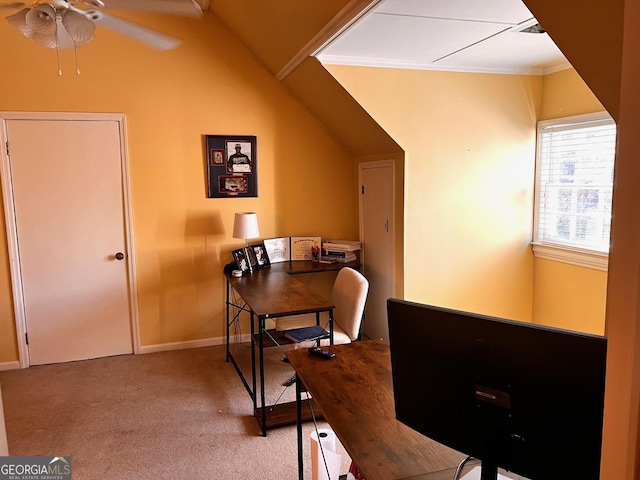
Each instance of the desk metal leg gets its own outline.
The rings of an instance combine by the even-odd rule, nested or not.
[[[230,296],[230,285],[228,279],[226,282],[226,362],[230,362],[230,326],[229,322],[230,318],[230,306],[229,302]]]
[[[297,438],[298,460],[299,480],[304,480],[303,455],[303,445],[302,422],[302,402],[301,393],[302,387],[300,379],[296,376],[296,404],[297,426]]]
[[[265,319],[260,317],[259,317],[258,321],[259,325],[259,357],[260,379],[261,408],[262,426],[262,435],[266,437],[267,433],[266,420],[267,414],[265,402],[264,369],[264,343],[263,334],[265,327]]]
[[[236,302],[233,294],[234,290],[230,283],[227,280],[227,298],[226,317],[227,315],[226,336],[227,341],[226,350],[226,361],[232,363],[242,382],[253,401],[255,406],[256,389],[255,376],[255,348],[252,335],[250,344],[251,352],[253,389],[249,384],[244,372],[234,355],[234,350],[237,354],[237,342],[231,343],[231,339],[236,339],[236,335],[241,319],[240,317],[242,312],[249,312],[251,316],[253,312],[247,308],[246,302],[238,303]],[[233,338],[230,332],[232,327],[235,328]],[[253,319],[252,317],[251,330],[253,333]]]
[[[256,411],[257,405],[256,380],[256,369],[255,346],[253,336],[255,325],[254,314],[251,310],[250,315],[251,351],[251,360],[252,382],[252,388],[253,396],[252,394],[254,412]]]
[[[328,311],[329,316],[330,336],[330,345],[334,345],[334,328],[333,313],[333,309],[332,309]]]

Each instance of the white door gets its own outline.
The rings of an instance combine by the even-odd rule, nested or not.
[[[393,243],[394,231],[394,170],[392,162],[372,162],[360,164],[361,191],[361,239],[363,243],[363,273],[370,283],[370,288],[365,309],[365,318],[362,330],[365,335],[372,339],[382,338],[385,342],[389,342],[386,304],[386,300],[393,296],[394,275],[393,260],[394,248]]]
[[[13,201],[20,281],[22,285],[22,306],[28,343],[28,356],[30,365],[63,362],[133,352],[131,313],[127,271],[121,136],[119,125],[117,121],[51,120],[11,119],[5,121],[5,132],[8,142],[10,177]]]

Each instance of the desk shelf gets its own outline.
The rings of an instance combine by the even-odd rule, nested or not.
[[[286,336],[287,330],[283,330],[281,331],[273,329],[274,330],[264,330],[269,334],[264,336],[263,337],[263,346],[264,348],[300,343],[290,339]],[[251,335],[256,345],[258,345],[260,340],[260,333],[255,333]],[[309,344],[307,343],[316,340],[308,340],[302,343]],[[330,338],[328,334],[322,338]],[[275,340],[276,344],[273,340]]]
[[[262,412],[263,408],[259,407],[254,410],[255,416],[262,430],[264,430],[275,427],[296,424],[297,419],[296,408],[296,402],[294,401],[264,407],[266,410],[266,425],[262,425]],[[313,420],[314,416],[316,420],[323,418],[319,408],[311,397],[313,408],[313,415],[308,402],[302,403],[302,415],[303,421]]]
[[[285,336],[286,331],[270,330],[265,330],[269,335],[262,336],[264,348],[286,345],[290,344],[297,343],[290,339]],[[260,333],[253,333],[252,336],[254,342],[258,346],[260,339]],[[277,344],[271,339],[273,338],[277,343]]]

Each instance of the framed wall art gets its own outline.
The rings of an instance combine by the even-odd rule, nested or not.
[[[256,136],[238,135],[233,136],[219,135],[205,135],[207,166],[207,198],[224,198],[257,197],[257,169],[258,165],[257,152],[257,141]]]

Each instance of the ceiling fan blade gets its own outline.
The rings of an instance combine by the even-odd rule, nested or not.
[[[18,9],[22,8],[26,6],[26,2],[13,2],[9,3],[6,3],[0,4],[0,9]]]
[[[202,16],[202,11],[196,0],[103,0],[105,8],[118,10],[139,11],[178,15],[196,17]]]
[[[169,50],[174,48],[180,44],[180,40],[174,38],[124,20],[97,10],[88,10],[83,12],[89,19],[104,27],[141,42],[160,50]]]

